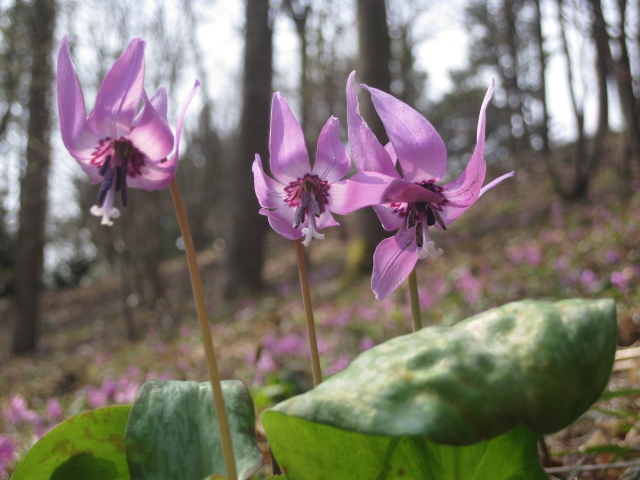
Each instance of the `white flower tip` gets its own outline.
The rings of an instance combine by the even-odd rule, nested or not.
[[[325,238],[325,235],[318,232],[315,229],[311,228],[304,228],[303,227],[302,232],[305,236],[305,240],[303,241],[303,245],[306,246],[310,245],[311,240],[315,238],[315,239],[322,240]]]
[[[419,258],[423,259],[428,257],[435,258],[443,254],[443,249],[435,247],[435,242],[429,240],[423,247],[416,252]]]
[[[112,219],[116,219],[120,217],[120,212],[116,207],[109,208],[104,206],[102,207],[95,205],[91,207],[90,213],[94,215],[102,218],[101,225],[113,226],[113,223]]]

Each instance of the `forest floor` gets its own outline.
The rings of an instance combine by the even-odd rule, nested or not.
[[[432,235],[444,254],[436,260],[423,261],[417,273],[423,315],[429,324],[451,325],[471,315],[508,302],[528,298],[555,300],[572,297],[616,299],[621,349],[635,348],[640,334],[640,182],[626,180],[614,171],[601,171],[587,200],[560,201],[542,172],[535,172],[523,171],[488,193],[446,232]],[[127,341],[118,274],[94,271],[78,288],[46,292],[43,301],[44,320],[38,352],[28,357],[10,357],[10,301],[0,299],[0,433],[10,440],[14,453],[0,479],[10,475],[20,457],[47,428],[86,409],[114,403],[130,403],[142,383],[151,378],[205,381],[206,375],[203,350],[194,313],[185,262],[180,258],[163,263],[161,271],[167,298],[151,307],[133,295],[126,299],[140,340]],[[258,411],[289,395],[309,389],[311,383],[293,243],[273,235],[269,237],[265,278],[269,287],[260,295],[225,302],[220,295],[222,246],[201,252],[200,260],[222,377],[242,379],[250,388]],[[339,227],[326,230],[327,240],[313,242],[307,250],[315,314],[324,373],[328,376],[344,368],[359,352],[398,334],[410,333],[411,323],[406,285],[382,301],[375,300],[366,275],[347,283],[342,275],[349,251]],[[617,361],[608,390],[613,398],[599,402],[572,426],[546,439],[551,479],[640,479],[640,359],[629,349],[628,359]]]

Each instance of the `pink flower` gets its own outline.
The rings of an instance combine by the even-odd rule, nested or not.
[[[52,398],[47,402],[46,409],[48,419],[55,422],[59,422],[62,418],[63,412],[62,408],[59,402],[56,398]]]
[[[161,87],[150,100],[143,88],[145,41],[139,38],[133,39],[105,77],[98,92],[94,108],[87,117],[82,91],[71,60],[67,36],[64,36],[58,55],[57,74],[58,106],[62,137],[65,146],[94,184],[102,182],[98,196],[98,204],[91,209],[92,214],[102,217],[102,224],[112,225],[112,218],[119,217],[119,210],[113,206],[116,195],[120,194],[122,205],[127,205],[127,187],[153,190],[165,188],[175,178],[178,156],[178,148],[184,116],[188,105],[200,86],[197,80],[181,111],[177,123],[176,140],[167,122],[167,92]],[[138,111],[141,102],[145,105]]]
[[[371,93],[374,106],[386,129],[390,142],[386,147],[382,146],[359,113],[358,102],[355,89],[355,72],[352,72],[347,83],[347,108],[348,132],[354,163],[360,172],[378,172],[378,179],[387,185],[378,204],[374,208],[384,228],[389,231],[398,229],[396,236],[381,241],[374,254],[374,266],[372,280],[372,288],[377,298],[382,299],[397,288],[407,277],[419,259],[440,256],[442,252],[429,237],[429,226],[444,230],[472,205],[476,202],[483,193],[507,178],[513,176],[514,171],[502,176],[483,187],[486,169],[484,154],[485,132],[485,112],[493,91],[493,83],[487,91],[480,112],[475,150],[464,172],[456,179],[444,185],[438,184],[446,172],[447,154],[444,143],[435,129],[423,116],[403,102],[380,90],[361,85]],[[396,162],[400,163],[404,175],[402,179],[396,169]]]
[[[287,239],[296,240],[304,236],[305,247],[314,239],[323,239],[324,235],[320,232],[323,228],[339,225],[330,213],[346,214],[363,207],[378,203],[383,190],[381,182],[364,174],[355,176],[348,180],[339,181],[350,171],[350,161],[347,151],[340,138],[339,120],[333,116],[328,120],[321,132],[318,140],[316,160],[312,169],[302,130],[283,96],[277,91],[273,97],[271,113],[270,138],[270,168],[275,180],[267,176],[263,170],[260,156],[256,155],[253,167],[255,191],[261,207],[260,214],[267,216],[272,228]]]
[[[33,424],[35,427],[41,423],[41,419],[37,412],[28,408],[26,399],[20,395],[15,395],[11,398],[9,406],[3,409],[3,414],[8,424],[17,425],[24,422]]]
[[[4,434],[0,434],[0,477],[6,475],[6,470],[5,466],[12,461],[16,451],[17,450],[10,436]]]

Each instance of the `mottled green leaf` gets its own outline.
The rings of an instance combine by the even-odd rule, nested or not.
[[[428,327],[416,333],[396,338],[363,353],[345,370],[327,380],[311,391],[276,405],[272,411],[343,429],[373,435],[395,436],[418,435],[442,444],[467,445],[503,434],[521,423],[539,434],[557,431],[572,422],[596,401],[606,385],[613,365],[616,345],[616,318],[614,301],[565,300],[554,304],[537,301],[516,302],[482,313],[452,327]]]
[[[151,380],[142,387],[135,401],[126,430],[126,453],[132,480],[199,480],[216,474],[222,476],[226,474],[219,436],[218,424],[209,383],[156,380]],[[241,381],[222,381],[222,387],[231,430],[234,451],[239,477],[245,479],[262,466],[263,458],[256,442],[254,406],[247,388]]]
[[[36,443],[19,464],[11,480],[130,480],[125,454],[124,435],[131,405],[123,405],[103,408],[82,413],[66,420],[50,431]]]
[[[469,446],[450,446],[427,441],[422,437],[401,436],[397,437],[367,435],[339,429],[267,410],[262,417],[274,455],[287,475],[287,480],[389,480],[393,479],[422,480],[547,480],[548,478],[537,459],[537,444],[538,436],[521,425],[501,436]]]

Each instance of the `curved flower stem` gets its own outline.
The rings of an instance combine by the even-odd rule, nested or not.
[[[219,427],[223,454],[227,475],[227,480],[237,480],[237,473],[228,419],[221,386],[220,376],[217,365],[206,309],[200,275],[198,267],[195,249],[184,206],[176,180],[175,179],[169,184],[182,235],[189,269],[199,323],[202,335],[208,371],[212,388],[214,404]]]
[[[303,244],[300,238],[295,241],[298,265],[303,301],[305,312],[310,352],[314,386],[319,385],[322,381],[322,375],[320,366],[314,320],[310,296],[304,252]]]
[[[416,267],[410,273],[408,278],[409,288],[413,327],[413,331],[415,332],[423,328],[418,293],[417,284]]]

